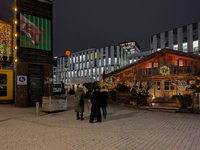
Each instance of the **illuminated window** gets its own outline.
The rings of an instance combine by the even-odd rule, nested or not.
[[[108,62],[110,66],[111,64],[111,58],[108,58]]]
[[[78,77],[80,77],[80,71],[78,71]]]
[[[101,74],[103,74],[104,68],[105,67],[101,67]]]
[[[151,62],[149,62],[149,68],[152,68],[153,66],[152,67],[153,63]]]
[[[85,63],[83,63],[83,68],[85,68]]]
[[[95,60],[97,57],[97,52],[95,52]]]
[[[183,52],[187,52],[186,53],[188,52],[187,43],[183,43]]]
[[[115,58],[115,64],[117,64],[117,58]]]
[[[93,68],[93,75],[95,75],[95,68]]]
[[[104,59],[104,65],[106,65],[106,59]]]
[[[181,58],[179,61],[179,66],[183,66],[183,60]]]
[[[174,66],[178,66],[178,61],[173,61],[172,64]]]
[[[87,62],[87,68],[89,68],[89,62]]]
[[[93,53],[91,53],[91,60],[93,60]]]
[[[80,58],[79,56],[80,59],[80,63],[82,60],[82,56],[80,54]]]
[[[91,69],[89,69],[89,76],[91,76]]]
[[[154,62],[153,64],[154,68],[158,67],[158,62]]]
[[[108,73],[108,67],[106,67],[106,71],[104,72]]]
[[[68,72],[68,76],[70,77],[70,72]]]
[[[99,66],[101,66],[101,60],[99,60]]]
[[[85,70],[85,76],[87,76],[87,70]]]
[[[99,68],[97,68],[97,75],[99,75]]]
[[[198,50],[199,45],[198,40],[197,41],[193,41],[193,52],[197,52]]]
[[[85,61],[85,55],[83,55],[83,61]]]
[[[76,58],[76,62],[78,62],[78,55]]]
[[[173,45],[173,50],[178,50],[178,45],[176,44],[177,45]]]
[[[129,60],[129,63],[132,63],[132,60]]]
[[[111,71],[114,71],[114,66],[111,66]]]
[[[75,63],[75,57],[73,57],[73,63]]]

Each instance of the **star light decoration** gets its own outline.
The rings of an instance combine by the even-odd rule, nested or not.
[[[11,25],[8,25],[10,24],[4,22],[0,20],[0,48],[1,58],[3,61],[3,55],[6,55],[7,53],[7,58],[9,61],[9,56],[11,48],[12,48],[11,45],[12,38],[11,35],[12,29]],[[4,54],[4,49],[5,45],[7,47],[6,50],[6,54]]]

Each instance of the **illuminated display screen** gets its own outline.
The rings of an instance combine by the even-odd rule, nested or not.
[[[10,24],[6,23],[5,22],[0,20],[0,57],[3,58],[3,56],[8,56],[6,57],[13,56],[12,47],[11,42],[12,44],[12,26]]]
[[[51,51],[51,21],[46,19],[33,16],[24,14],[20,14],[20,47],[24,47],[28,48],[39,49],[44,50]]]

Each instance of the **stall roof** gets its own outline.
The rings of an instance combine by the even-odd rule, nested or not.
[[[146,56],[146,57],[143,58],[137,61],[127,65],[121,68],[111,72],[105,75],[106,78],[111,76],[122,71],[134,66],[135,66],[143,62],[145,62],[145,61],[155,57],[156,56],[161,55],[159,54],[163,54],[165,55],[166,53],[171,54],[177,55],[185,57],[193,58],[194,59],[198,59],[199,61],[200,57],[200,56],[196,54],[188,53],[183,52],[170,49],[164,48],[165,49],[161,49],[161,50]]]

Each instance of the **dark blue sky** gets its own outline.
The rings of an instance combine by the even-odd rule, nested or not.
[[[112,45],[116,45],[121,42],[135,40],[140,46],[142,51],[146,51],[150,49],[150,37],[154,34],[181,26],[200,21],[200,0],[129,0],[53,0],[53,12],[54,22],[53,26],[54,36],[54,55],[63,55],[66,50],[73,52],[84,50],[88,48],[99,48]],[[1,0],[0,11],[0,20],[11,21],[13,16],[11,2],[14,0]]]

